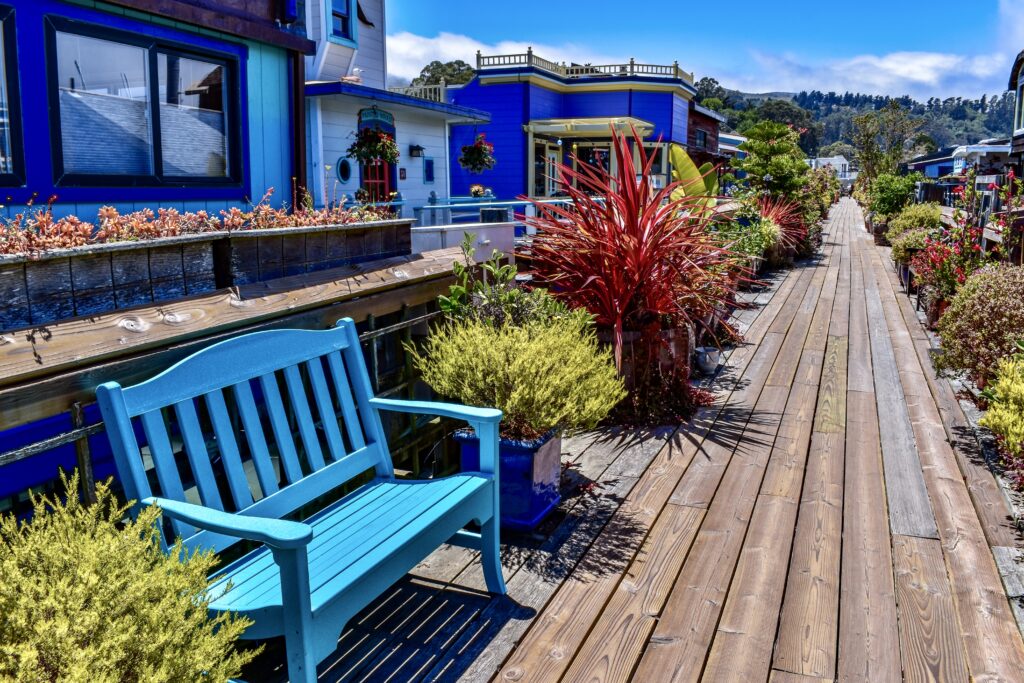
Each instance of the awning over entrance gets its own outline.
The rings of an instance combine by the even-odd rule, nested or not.
[[[524,131],[536,134],[554,136],[562,138],[581,138],[610,137],[612,129],[620,133],[631,133],[631,128],[635,128],[638,134],[645,138],[651,135],[654,129],[654,124],[638,118],[625,116],[627,117],[597,117],[532,120],[524,126]]]

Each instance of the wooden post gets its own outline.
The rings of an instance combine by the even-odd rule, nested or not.
[[[629,66],[629,73],[630,75],[634,75],[635,69],[635,58],[631,57],[630,59]]]
[[[87,435],[75,440],[76,461],[82,498],[86,504],[94,504],[96,500],[94,475]],[[73,427],[77,429],[84,427],[85,423],[82,406],[78,401],[71,405],[71,416]]]
[[[532,66],[533,64],[533,51],[532,46],[529,46],[527,50],[527,66]]]
[[[478,72],[481,68],[482,58],[482,54],[480,50],[477,50],[476,55],[476,63]]]

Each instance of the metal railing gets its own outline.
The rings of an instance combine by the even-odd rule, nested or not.
[[[447,102],[446,95],[447,87],[443,80],[440,84],[419,86],[393,87],[388,88],[388,91],[421,99],[434,102],[443,103]]]
[[[638,63],[632,57],[628,63],[600,65],[571,65],[559,64],[534,54],[531,46],[525,53],[502,55],[484,55],[478,50],[476,61],[477,71],[492,69],[514,67],[531,67],[546,71],[570,79],[594,77],[627,77],[638,76],[681,80],[693,84],[695,75],[680,68],[677,61],[667,65]]]

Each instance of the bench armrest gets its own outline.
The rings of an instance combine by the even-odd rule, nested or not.
[[[473,422],[495,424],[499,423],[502,417],[502,411],[494,408],[485,408],[473,407],[456,404],[439,402],[401,400],[381,398],[372,398],[369,403],[376,408],[397,412],[434,415],[464,420],[468,422]]]
[[[309,525],[293,521],[249,516],[225,512],[206,507],[173,500],[155,497],[143,499],[142,504],[148,506],[155,505],[168,517],[184,522],[201,529],[238,538],[264,543],[272,548],[293,549],[305,547],[313,537],[313,530]]]

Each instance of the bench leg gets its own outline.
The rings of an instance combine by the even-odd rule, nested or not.
[[[285,550],[273,549],[275,560],[279,566],[281,577],[283,624],[287,658],[288,679],[290,683],[316,683],[316,669],[317,661],[314,649],[307,556],[305,547],[297,550]]]
[[[499,522],[496,515],[481,526],[481,556],[482,566],[488,591],[493,594],[505,595],[507,591],[505,586],[500,559],[499,528]]]

